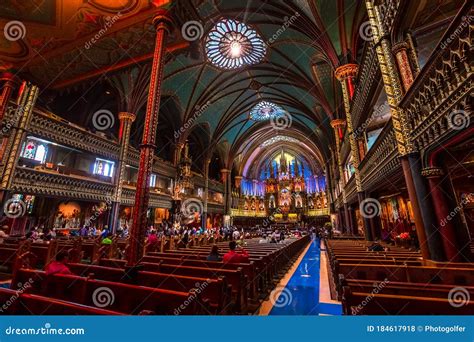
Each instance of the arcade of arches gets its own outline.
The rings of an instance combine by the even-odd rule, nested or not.
[[[228,1],[200,0],[88,0],[27,1],[9,0],[0,5],[0,123],[0,198],[1,202],[0,259],[0,304],[29,277],[45,285],[44,268],[70,272],[90,290],[99,285],[88,274],[107,281],[116,295],[128,296],[134,307],[113,303],[105,308],[76,292],[61,288],[66,282],[30,288],[41,298],[18,297],[30,313],[91,314],[125,313],[188,314],[461,314],[474,313],[474,172],[472,94],[472,7],[469,1],[349,0]],[[195,287],[185,277],[206,278],[211,282],[196,302],[181,311],[179,305]],[[226,254],[232,239],[246,252],[236,257]],[[286,291],[292,292],[292,305],[278,305]],[[464,301],[453,303],[453,289],[461,288]],[[212,246],[217,244],[220,256],[207,258]],[[25,309],[15,304],[10,313],[25,314]],[[223,282],[232,288],[230,297],[223,294]],[[370,292],[373,300],[363,306],[359,305]],[[315,289],[310,293],[298,290],[301,286]],[[146,292],[129,284],[146,285]],[[377,294],[372,287],[383,282]]]

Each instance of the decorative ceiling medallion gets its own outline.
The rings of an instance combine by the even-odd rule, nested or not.
[[[257,121],[262,121],[286,116],[286,111],[278,105],[271,102],[261,101],[251,109],[250,114],[250,119]]]
[[[287,136],[277,135],[267,140],[261,144],[261,147],[267,147],[281,141],[295,143],[299,142],[299,140],[292,137]]]
[[[245,24],[231,19],[223,19],[217,23],[207,36],[205,46],[206,53],[210,62],[217,67],[230,70],[239,68],[246,65],[250,66],[259,63],[265,55],[266,51],[266,46],[264,42],[257,32]]]

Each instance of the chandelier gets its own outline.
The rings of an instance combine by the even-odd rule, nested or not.
[[[283,108],[278,105],[271,102],[261,101],[251,109],[250,114],[250,118],[255,121],[261,121],[280,117],[285,116],[286,112]]]
[[[245,24],[231,19],[223,19],[217,23],[209,33],[206,40],[205,47],[207,56],[210,62],[217,67],[224,69],[236,69],[246,65],[253,65],[259,63],[265,55],[266,51],[266,46],[264,42],[257,32]]]

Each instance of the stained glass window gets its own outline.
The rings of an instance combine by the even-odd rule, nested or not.
[[[98,158],[96,158],[96,159],[93,172],[94,174],[103,176],[112,177],[113,175],[114,166],[114,162]]]
[[[236,69],[246,65],[253,65],[259,63],[265,55],[266,51],[266,46],[264,42],[257,32],[245,24],[231,19],[223,19],[217,23],[208,35],[205,44],[205,48],[209,61],[214,65],[223,69]]]
[[[251,109],[250,114],[250,118],[255,121],[261,121],[285,116],[286,112],[283,108],[276,104],[269,102],[265,101],[261,101]]]
[[[31,159],[40,162],[40,163],[44,163],[47,153],[48,150],[47,145],[43,144],[36,144],[38,143],[32,140],[28,140],[26,144],[23,145],[23,149],[21,155],[24,158]]]

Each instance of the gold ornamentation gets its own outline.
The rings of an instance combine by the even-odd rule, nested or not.
[[[444,171],[440,168],[434,167],[429,167],[422,170],[422,174],[424,177],[431,178],[438,178],[443,176],[444,175]]]
[[[357,74],[358,69],[358,65],[356,64],[346,64],[339,67],[335,70],[335,74],[336,78],[340,81],[345,80],[348,78],[354,78]]]

